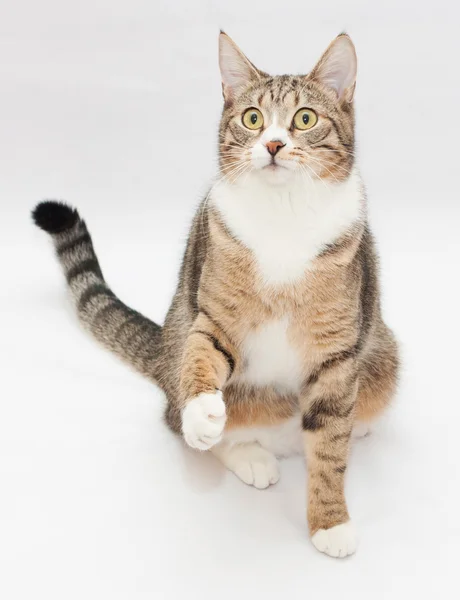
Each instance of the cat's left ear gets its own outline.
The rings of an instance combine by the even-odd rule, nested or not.
[[[223,94],[226,101],[230,101],[237,93],[261,77],[264,74],[256,68],[243,53],[228,35],[221,31],[219,38],[219,64],[221,73]]]
[[[357,69],[357,58],[354,45],[350,37],[346,34],[341,34],[331,43],[311,73],[309,77],[317,80],[334,90],[340,100],[345,100],[352,103],[356,83]]]

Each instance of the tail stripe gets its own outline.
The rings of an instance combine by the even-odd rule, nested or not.
[[[132,314],[126,318],[121,324],[116,327],[114,334],[115,339],[120,340],[124,330],[131,325],[135,325],[141,322],[142,318],[137,314]]]
[[[78,310],[83,312],[90,301],[98,296],[103,295],[107,297],[114,298],[116,297],[112,291],[104,284],[100,283],[96,283],[87,288],[83,293],[80,298],[78,304]]]
[[[69,269],[66,274],[66,278],[69,286],[74,278],[84,273],[92,273],[99,277],[102,280],[104,280],[103,275],[98,262],[96,258],[91,258],[82,261]]]
[[[67,242],[59,246],[56,250],[59,257],[61,257],[67,252],[71,250],[75,250],[76,246],[86,244],[91,244],[91,237],[87,231],[80,235],[75,239]]]
[[[52,236],[56,252],[62,267],[81,322],[90,330],[97,339],[144,375],[155,381],[155,365],[161,351],[162,335],[161,327],[127,306],[119,300],[106,284],[96,256],[90,235],[84,222],[75,210],[65,204],[52,201],[45,201],[36,207],[32,215],[36,224]]]
[[[108,316],[108,318],[112,317],[118,308],[118,300],[109,300],[107,303],[96,311],[93,316],[91,326],[95,329],[99,328],[104,326],[104,321]]]

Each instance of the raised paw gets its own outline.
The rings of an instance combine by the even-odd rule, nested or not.
[[[221,390],[214,393],[202,393],[190,400],[188,402],[182,413],[182,430],[184,439],[190,447],[201,450],[207,450],[216,444],[221,441],[226,419],[226,412]]]
[[[235,445],[225,445],[225,442],[223,446],[215,448],[212,452],[221,460],[224,465],[236,475],[245,483],[253,486],[259,489],[264,489],[275,483],[279,480],[279,473],[278,462],[275,456],[271,453],[255,443],[250,443]]]
[[[337,525],[329,529],[319,529],[312,537],[312,542],[319,551],[336,558],[342,558],[352,554],[356,551],[357,545],[357,536],[354,526],[350,520],[348,522]]]

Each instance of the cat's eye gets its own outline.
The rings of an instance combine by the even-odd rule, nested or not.
[[[249,129],[254,130],[260,129],[263,125],[264,121],[262,113],[258,109],[254,108],[248,108],[243,115],[242,120],[243,124]]]
[[[293,123],[296,128],[300,130],[307,130],[312,128],[317,123],[318,119],[317,115],[312,109],[303,108],[298,110],[294,116]]]

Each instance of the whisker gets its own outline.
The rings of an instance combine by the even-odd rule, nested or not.
[[[222,168],[223,176],[230,181],[233,176],[234,178],[234,175],[238,175],[243,171],[245,167],[250,165],[249,161],[239,161],[239,163],[237,164],[227,172],[223,169]]]
[[[350,169],[347,169],[341,165],[337,164],[333,164],[334,167],[349,175],[353,172],[349,170]],[[310,156],[308,157],[317,162],[319,162],[317,158],[315,157]],[[332,157],[326,157],[324,158],[328,161],[332,161]],[[328,167],[323,167],[326,168]]]
[[[246,145],[240,143],[235,140],[233,141],[228,143],[224,142],[222,144],[227,147],[231,148],[233,146],[237,146],[241,148],[249,149],[250,148]]]
[[[314,183],[313,180],[310,174],[305,167],[305,165],[300,162],[298,164],[301,170],[302,175],[303,175],[306,177],[308,177],[313,187]]]
[[[329,185],[327,185],[323,178],[320,177],[320,176],[312,166],[306,163],[303,163],[305,167],[312,171],[316,178],[323,184],[326,189],[326,190],[330,191],[330,189],[331,189]]]
[[[237,160],[235,161],[229,162],[225,162],[223,166],[223,168],[226,168],[243,163],[244,162],[248,162],[246,161],[241,160]]]
[[[311,148],[314,148],[322,152],[329,152],[349,155],[354,157],[355,156],[355,152],[342,149],[338,150],[338,149],[327,148],[323,148],[319,146],[312,145]]]
[[[330,170],[317,159],[316,158],[309,155],[309,159],[312,160],[321,167],[325,169],[337,183],[340,183],[340,180],[337,178],[335,176]]]

